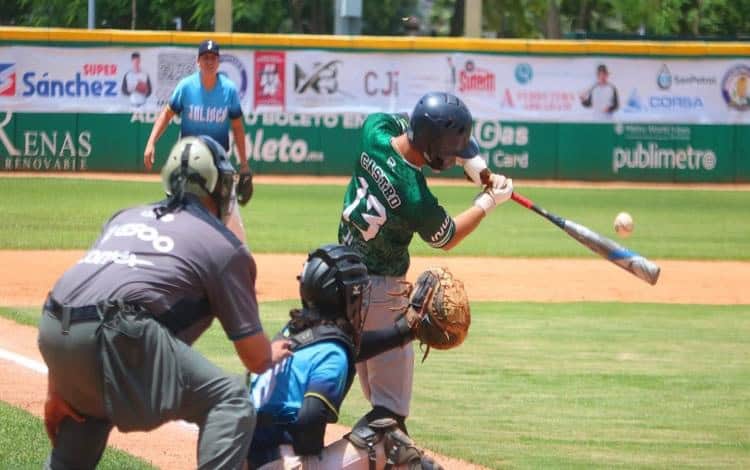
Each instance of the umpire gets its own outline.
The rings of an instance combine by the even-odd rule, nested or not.
[[[246,456],[256,421],[254,409],[247,398],[248,391],[239,377],[230,377],[189,346],[209,327],[215,315],[246,367],[257,374],[291,354],[287,340],[268,342],[259,319],[254,285],[256,276],[254,260],[244,244],[221,223],[230,214],[235,173],[222,146],[208,136],[182,138],[173,148],[161,174],[169,199],[158,203],[122,210],[105,223],[101,234],[90,250],[58,280],[46,300],[39,328],[39,348],[49,369],[45,421],[53,446],[45,469],[94,468],[99,461],[113,425],[123,432],[151,430],[170,420],[182,419],[199,425],[198,465],[199,469],[240,468]]]

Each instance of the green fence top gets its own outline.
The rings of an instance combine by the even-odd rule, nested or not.
[[[750,42],[662,41],[573,40],[481,39],[477,38],[433,37],[396,37],[256,34],[235,33],[117,30],[99,29],[93,30],[77,29],[0,27],[0,44],[11,45],[85,46],[146,44],[155,45],[194,46],[209,36],[227,47],[250,47],[255,48],[359,50],[436,52],[441,51],[545,55],[585,55],[681,57],[750,57]]]

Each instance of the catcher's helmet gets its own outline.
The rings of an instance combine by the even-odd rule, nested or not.
[[[231,212],[232,208],[235,171],[223,147],[212,138],[207,135],[182,137],[172,148],[161,172],[161,177],[166,194],[175,201],[181,201],[185,193],[195,194],[201,197],[208,196],[214,200],[219,211],[219,218],[225,220]]]
[[[457,97],[449,93],[439,92],[430,92],[423,96],[417,103],[411,115],[409,128],[407,132],[410,143],[423,153],[426,160],[430,167],[439,171],[449,168],[455,164],[455,157],[466,158],[471,158],[477,155],[479,151],[476,141],[471,137],[473,121],[471,113],[464,103]]]
[[[318,316],[323,319],[335,320],[340,317],[346,318],[354,329],[354,346],[358,350],[359,340],[366,316],[369,302],[370,281],[366,266],[362,262],[360,255],[348,246],[329,244],[321,247],[311,252],[298,279],[300,283],[300,295],[305,313]]]

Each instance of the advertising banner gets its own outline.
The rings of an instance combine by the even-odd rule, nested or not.
[[[746,158],[746,149],[750,148],[750,126],[730,125],[624,124],[598,124],[552,123],[476,120],[473,133],[480,146],[480,153],[493,171],[520,178],[553,179],[690,182],[750,182],[750,159]],[[157,113],[140,112],[103,114],[41,113],[7,113],[0,113],[0,168],[5,171],[143,171],[143,150]],[[362,113],[300,113],[270,111],[245,115],[246,147],[251,167],[259,174],[349,175],[360,152],[361,127],[367,115]],[[168,128],[157,144],[155,168],[160,168],[179,134],[178,118]],[[463,177],[457,169],[440,175],[448,177]],[[229,154],[237,164],[236,150],[233,141]]]
[[[426,91],[449,91],[464,99],[476,119],[528,122],[708,124],[750,124],[750,60],[730,58],[690,58],[506,55],[493,53],[393,52],[317,50],[262,50],[222,48],[220,70],[236,84],[245,114],[270,110],[300,113],[409,112]],[[167,103],[177,82],[196,70],[196,50],[189,47],[59,47],[1,46],[0,53],[0,109],[18,112],[74,112],[103,113],[159,110]]]
[[[563,179],[647,181],[660,181],[727,182],[736,180],[736,153],[733,143],[736,126],[657,125],[653,124],[577,125],[562,123],[559,127],[559,148],[558,177]]]
[[[10,46],[0,48],[0,109],[27,112],[76,112],[101,113],[160,110],[168,102],[174,88],[179,80],[197,71],[197,50],[192,48],[160,47],[141,48],[95,47],[78,47],[74,48]],[[253,105],[252,76],[253,52],[229,50],[221,55],[219,71],[227,75],[237,86],[243,109],[250,109]]]

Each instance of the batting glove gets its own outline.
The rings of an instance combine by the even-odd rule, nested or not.
[[[492,175],[497,177],[496,181],[491,181],[492,185],[488,185],[486,189],[480,193],[474,200],[474,205],[482,209],[488,215],[494,208],[510,199],[513,192],[513,183],[511,178],[505,178],[504,176],[494,174]]]

